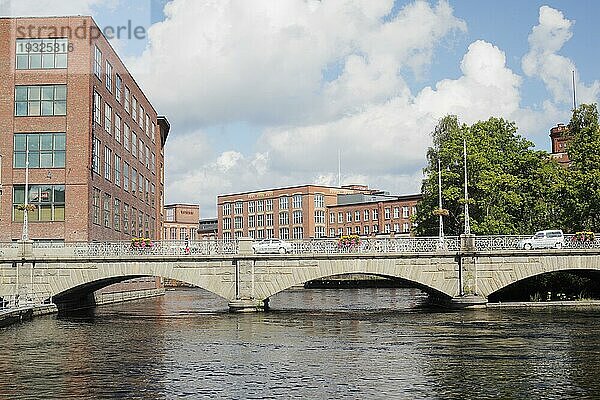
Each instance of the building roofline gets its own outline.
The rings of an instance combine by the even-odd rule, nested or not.
[[[335,189],[344,190],[356,193],[364,192],[357,189],[352,189],[335,186],[329,186],[314,184],[306,184],[302,185],[298,185],[279,187],[267,189],[255,190],[242,192],[223,194],[217,196],[218,198],[223,197],[229,196],[242,195],[256,193],[274,191],[278,190],[293,189],[307,187],[313,187],[331,189]]]
[[[363,204],[367,204],[384,203],[399,201],[406,200],[417,200],[422,198],[422,194],[410,194],[406,195],[394,195],[396,196],[390,195],[390,199],[378,199],[371,201],[364,201],[352,203],[348,203],[331,205],[327,206],[327,208],[345,207],[351,206],[355,206]]]
[[[198,207],[199,209],[200,205],[199,204],[183,203],[171,203],[169,204],[165,204],[163,207],[163,208],[179,206],[183,206]]]

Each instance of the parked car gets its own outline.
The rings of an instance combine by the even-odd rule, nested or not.
[[[292,252],[293,246],[292,244],[283,240],[279,239],[266,239],[259,242],[255,243],[252,247],[255,253],[278,253],[283,254],[287,253]]]
[[[563,247],[564,243],[564,236],[562,230],[543,230],[545,231],[540,231],[530,238],[521,240],[518,244],[518,248],[527,250],[531,249],[552,248],[559,249]]]

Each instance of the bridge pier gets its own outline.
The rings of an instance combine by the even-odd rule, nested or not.
[[[268,310],[268,305],[269,299],[262,300],[254,299],[237,299],[229,302],[229,311],[237,313],[244,312],[262,312]]]

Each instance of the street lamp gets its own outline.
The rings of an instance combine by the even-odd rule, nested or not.
[[[470,230],[469,211],[468,206],[469,198],[468,200],[467,173],[467,159],[466,140],[467,139],[463,138],[463,145],[464,167],[464,188],[465,202],[464,209],[465,219],[464,223],[465,223],[464,231],[465,235],[470,235]]]
[[[28,174],[29,172],[29,156],[28,143],[26,143],[27,147],[26,146],[25,179],[25,190],[23,223],[22,232],[22,241],[29,241],[28,226],[28,200],[29,178]]]

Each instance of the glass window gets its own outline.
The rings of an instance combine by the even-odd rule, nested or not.
[[[112,66],[107,60],[106,63],[106,75],[105,84],[108,91],[112,93]]]
[[[16,39],[16,70],[37,69],[60,69],[67,68],[67,63],[69,48],[68,38],[49,38],[41,39],[23,38],[21,39]]]
[[[100,210],[100,190],[97,188],[93,188],[93,199],[92,203],[93,209],[93,223],[99,225],[100,221],[99,222]]]
[[[293,195],[293,208],[302,208],[302,195],[300,194],[295,194],[297,195]]]
[[[115,185],[120,187],[121,183],[121,157],[116,154],[115,155],[115,161],[114,159],[115,165],[115,170],[114,179]]]
[[[288,209],[288,199],[290,199],[286,196],[284,196],[279,198],[279,209],[281,210]]]
[[[122,95],[121,96],[122,86],[122,81],[121,77],[117,74],[115,74],[115,97],[118,102],[121,103]]]
[[[121,210],[120,204],[120,200],[116,198],[114,199],[113,220],[113,226],[116,231],[120,231],[121,227],[121,217],[120,208]]]
[[[104,175],[105,179],[110,181],[111,179],[111,168],[112,152],[109,148],[105,146],[104,163]]]
[[[129,187],[130,177],[129,179],[130,168],[129,164],[126,162],[124,162],[123,167],[123,189],[128,192],[129,191]]]
[[[93,105],[93,118],[94,122],[100,125],[102,124],[101,113],[101,107],[102,99],[100,95],[95,91],[94,90]]]
[[[101,81],[102,69],[102,53],[99,48],[96,45],[95,47],[94,68],[94,73]]]
[[[39,221],[44,222],[65,221],[65,185],[29,185],[28,204],[32,206],[32,209],[28,211],[28,221],[33,222]],[[23,207],[25,200],[25,185],[13,185],[13,221],[22,223],[24,214]]]
[[[243,202],[239,201],[234,204],[234,213],[237,214],[242,214],[243,210]]]
[[[14,141],[13,168],[25,168],[27,156],[30,168],[65,168],[65,156],[66,144],[65,133],[29,133],[27,134],[17,134],[13,135]]]
[[[121,117],[117,114],[115,112],[114,117],[115,117],[114,132],[115,140],[119,143],[121,143]]]
[[[323,208],[324,206],[324,195],[322,194],[315,194],[314,198],[315,204],[315,208]]]
[[[112,107],[108,104],[105,103],[104,128],[105,130],[109,135],[112,134]]]
[[[66,115],[66,85],[39,85],[35,86],[15,86],[15,116],[61,116]]]
[[[101,143],[99,139],[95,137],[93,139],[93,146],[92,150],[93,154],[92,163],[92,169],[96,174],[100,174],[100,153]]]
[[[124,91],[124,96],[125,102],[124,107],[127,113],[130,114],[130,100],[131,96],[130,95],[130,91],[128,87],[126,85]]]

